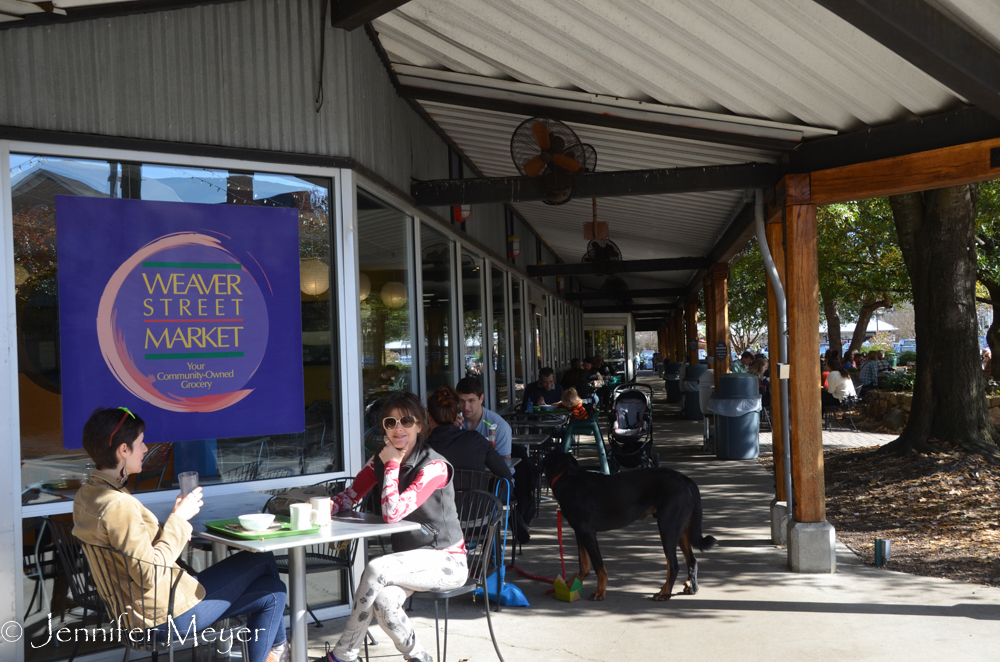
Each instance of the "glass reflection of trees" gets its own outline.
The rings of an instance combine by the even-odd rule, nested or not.
[[[462,257],[462,278],[463,320],[465,376],[472,376],[482,379],[483,365],[483,305],[482,294],[483,260],[471,253],[463,252]]]

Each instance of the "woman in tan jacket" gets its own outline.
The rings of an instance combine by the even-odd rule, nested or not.
[[[125,607],[131,614],[111,615],[114,620],[123,617],[125,627],[185,633],[192,627],[196,632],[211,626],[215,621],[237,615],[247,615],[249,632],[246,636],[250,662],[285,662],[288,657],[283,616],[287,590],[280,577],[272,554],[241,552],[213,565],[194,577],[177,567],[176,561],[193,532],[190,520],[202,507],[201,487],[184,496],[178,496],[172,513],[162,525],[125,487],[129,475],[140,473],[146,449],[143,439],[145,423],[125,408],[96,410],[84,426],[83,446],[97,467],[76,495],[73,509],[74,535],[85,543],[119,550],[129,557],[153,564],[175,568],[174,572],[157,574],[151,565],[135,563],[119,570],[118,576],[129,578],[128,595],[143,597],[142,604]],[[167,606],[173,579],[177,581],[170,625]]]

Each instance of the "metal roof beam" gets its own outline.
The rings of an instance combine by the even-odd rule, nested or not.
[[[615,299],[626,298],[630,299],[635,298],[658,298],[682,296],[687,293],[687,288],[657,288],[653,289],[632,289],[620,292],[599,291],[572,292],[565,295],[565,298],[572,300]]]
[[[628,273],[679,271],[706,269],[712,264],[707,257],[681,257],[679,258],[668,258],[622,261],[612,263],[615,274]],[[527,265],[527,274],[532,277],[593,275],[607,273],[594,263],[565,263],[553,265]]]
[[[945,86],[961,95],[995,117],[1000,119],[1000,53],[953,21],[924,0],[813,0],[840,18],[846,21]]]
[[[655,311],[660,312],[665,316],[669,311],[677,308],[677,304],[634,304],[630,305],[614,305],[596,306],[582,309],[584,313],[629,313],[641,311]]]
[[[408,0],[332,0],[331,10],[331,22],[333,27],[350,31],[362,26],[395,9],[405,4]]]
[[[588,173],[580,176],[573,189],[573,195],[578,198],[597,197],[613,197],[751,189],[772,186],[780,177],[779,166],[772,164],[746,163],[734,165]],[[411,185],[411,194],[419,206],[445,206],[486,203],[539,201],[544,199],[541,178],[516,177],[419,181]]]

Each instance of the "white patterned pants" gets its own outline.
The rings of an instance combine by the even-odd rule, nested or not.
[[[396,647],[406,659],[430,659],[419,643],[403,607],[405,601],[414,592],[456,589],[465,584],[468,577],[466,556],[442,551],[420,549],[391,554],[374,559],[367,565],[356,591],[354,605],[346,627],[334,649],[334,656],[346,662],[352,662],[357,659],[373,614],[381,627],[392,639]]]

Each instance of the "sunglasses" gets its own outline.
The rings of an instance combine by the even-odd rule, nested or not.
[[[411,429],[417,422],[415,418],[411,416],[404,416],[398,419],[394,417],[387,417],[383,419],[383,426],[386,431],[391,430],[396,428],[398,423],[404,429]]]

